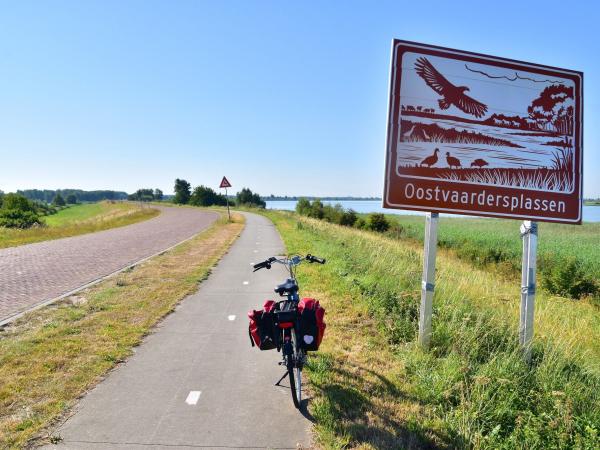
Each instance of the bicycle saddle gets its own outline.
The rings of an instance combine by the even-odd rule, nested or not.
[[[298,286],[294,280],[292,279],[287,279],[286,282],[277,286],[274,291],[280,295],[283,295],[289,293],[293,293],[298,291]]]

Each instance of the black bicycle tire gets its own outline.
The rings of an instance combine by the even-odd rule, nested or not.
[[[293,402],[296,408],[300,409],[300,403],[301,399],[298,398],[298,394],[296,388],[296,378],[294,373],[295,367],[295,362],[297,358],[296,339],[292,339],[292,344],[293,348],[292,355],[288,356],[292,358],[291,363],[288,359],[288,365],[287,365],[290,384],[290,390],[291,388]],[[293,329],[292,333],[295,337],[295,329]]]

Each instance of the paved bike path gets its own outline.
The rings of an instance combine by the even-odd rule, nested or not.
[[[298,448],[298,443],[306,449],[310,444],[310,422],[293,405],[287,378],[279,388],[273,385],[285,371],[277,363],[281,357],[275,350],[262,352],[250,346],[247,328],[247,310],[260,307],[266,298],[273,298],[273,287],[285,279],[284,267],[278,265],[252,274],[251,264],[284,252],[278,232],[268,218],[246,213],[246,226],[240,237],[215,268],[196,294],[189,296],[157,328],[126,363],[115,370],[101,383],[83,398],[74,415],[56,431],[64,439],[58,446],[50,445],[46,448],[90,449],[203,448]]]
[[[218,214],[193,208],[159,207],[161,214],[155,218],[130,225],[97,232],[3,249],[0,249],[0,323],[28,310],[139,261],[164,250],[196,234],[209,226],[218,218]]]

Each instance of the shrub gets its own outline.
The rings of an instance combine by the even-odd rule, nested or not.
[[[334,205],[336,206],[326,205],[323,206],[323,219],[330,223],[339,224],[341,219],[341,215],[343,214],[343,207],[339,204]]]
[[[373,231],[381,232],[385,232],[389,229],[390,225],[384,214],[380,213],[373,213],[368,216],[367,228]]]
[[[296,206],[296,211],[298,214],[307,216],[308,215],[311,208],[311,203],[308,199],[304,198],[300,198],[297,203]]]
[[[35,205],[29,200],[25,197],[21,195],[13,193],[5,194],[2,205],[2,208],[6,210],[11,210],[28,211],[35,212]]]
[[[323,219],[324,215],[324,209],[322,202],[317,199],[313,201],[309,213],[308,211],[308,216],[314,218],[319,219]]]
[[[2,208],[0,211],[0,227],[14,228],[25,229],[35,225],[41,225],[38,215],[32,211],[24,211],[16,209],[6,209]]]
[[[352,227],[356,223],[357,219],[357,216],[355,211],[351,209],[342,212],[339,222],[340,225]]]
[[[68,204],[76,204],[77,202],[77,197],[73,194],[69,194],[66,198],[67,205]]]
[[[578,299],[584,296],[599,294],[600,288],[593,278],[587,274],[580,261],[576,260],[574,257],[565,261],[559,261],[553,264],[549,264],[549,260],[546,260],[546,268],[542,272],[542,284],[547,291],[553,294]]]
[[[367,224],[363,217],[358,217],[354,225],[355,228],[360,229],[367,229]]]

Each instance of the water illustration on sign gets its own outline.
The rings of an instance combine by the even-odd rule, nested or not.
[[[408,51],[402,55],[402,67],[397,162],[396,175],[418,178],[531,190],[568,193],[575,189],[575,172],[574,81],[568,78],[548,78],[538,73],[511,70],[495,65],[471,62]]]

